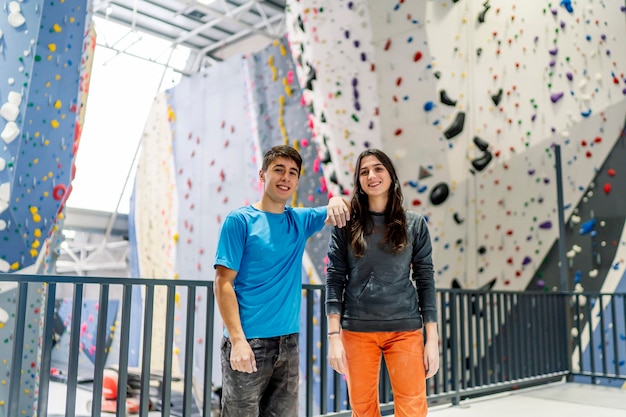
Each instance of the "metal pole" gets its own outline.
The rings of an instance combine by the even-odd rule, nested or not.
[[[560,279],[560,290],[564,292],[569,291],[568,285],[566,252],[565,237],[564,203],[563,198],[562,169],[560,146],[560,145],[554,145],[556,175],[557,197],[557,208],[559,228],[559,255],[560,265],[559,269]]]
[[[571,333],[572,323],[572,317],[571,302],[568,293],[570,291],[568,283],[565,237],[564,203],[563,199],[562,174],[562,166],[560,149],[560,145],[554,144],[556,177],[557,193],[557,207],[559,227],[559,255],[560,265],[559,269],[560,281],[560,290],[563,295],[564,304],[565,326],[564,332],[565,332],[567,350],[566,352],[567,356],[566,361],[569,373],[566,379],[571,382],[573,378],[571,371],[573,369],[572,360],[573,349]]]

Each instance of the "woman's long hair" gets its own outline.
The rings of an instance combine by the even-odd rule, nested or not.
[[[372,215],[369,210],[368,196],[362,188],[359,179],[362,160],[368,156],[373,156],[379,160],[389,173],[391,179],[391,183],[388,193],[388,199],[384,214],[387,227],[385,235],[380,245],[390,244],[393,254],[401,252],[406,246],[408,241],[405,212],[403,206],[403,197],[401,188],[394,165],[389,157],[383,152],[377,149],[369,149],[364,151],[358,156],[354,173],[354,191],[351,200],[351,221],[348,226],[349,243],[357,257],[363,257],[366,244],[365,237],[372,233],[373,227]]]

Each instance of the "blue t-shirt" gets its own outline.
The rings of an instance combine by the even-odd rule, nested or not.
[[[215,264],[237,271],[234,286],[239,306],[240,319],[246,338],[265,338],[285,335],[299,332],[301,295],[302,257],[307,239],[323,228],[327,213],[326,207],[308,208],[296,208],[286,207],[282,214],[269,213],[257,209],[250,205],[232,211],[225,219],[221,227],[216,254]]]

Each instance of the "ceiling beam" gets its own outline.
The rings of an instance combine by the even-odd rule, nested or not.
[[[223,18],[217,18],[203,24],[204,25],[199,26],[194,29],[183,34],[177,38],[174,42],[178,44],[188,39],[209,28],[213,27],[219,23]],[[255,3],[255,1],[250,1],[228,12],[232,17],[236,17],[240,13],[246,11],[252,7]]]
[[[235,34],[231,37],[227,38],[208,46],[199,51],[190,72],[199,72],[203,57],[208,56],[213,59],[215,57],[209,53],[230,43],[234,43],[236,41],[251,35],[251,31],[242,31]],[[284,15],[275,15],[267,20],[272,23],[284,19]],[[256,24],[260,26],[265,25],[265,22],[262,21]],[[273,39],[278,39],[280,36],[274,36]]]

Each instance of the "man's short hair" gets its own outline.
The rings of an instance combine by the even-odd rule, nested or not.
[[[300,175],[302,164],[302,159],[298,151],[292,147],[285,145],[279,145],[273,147],[266,152],[263,159],[262,170],[266,171],[271,163],[276,159],[280,157],[289,159],[293,160],[296,164],[298,168],[298,175]]]

